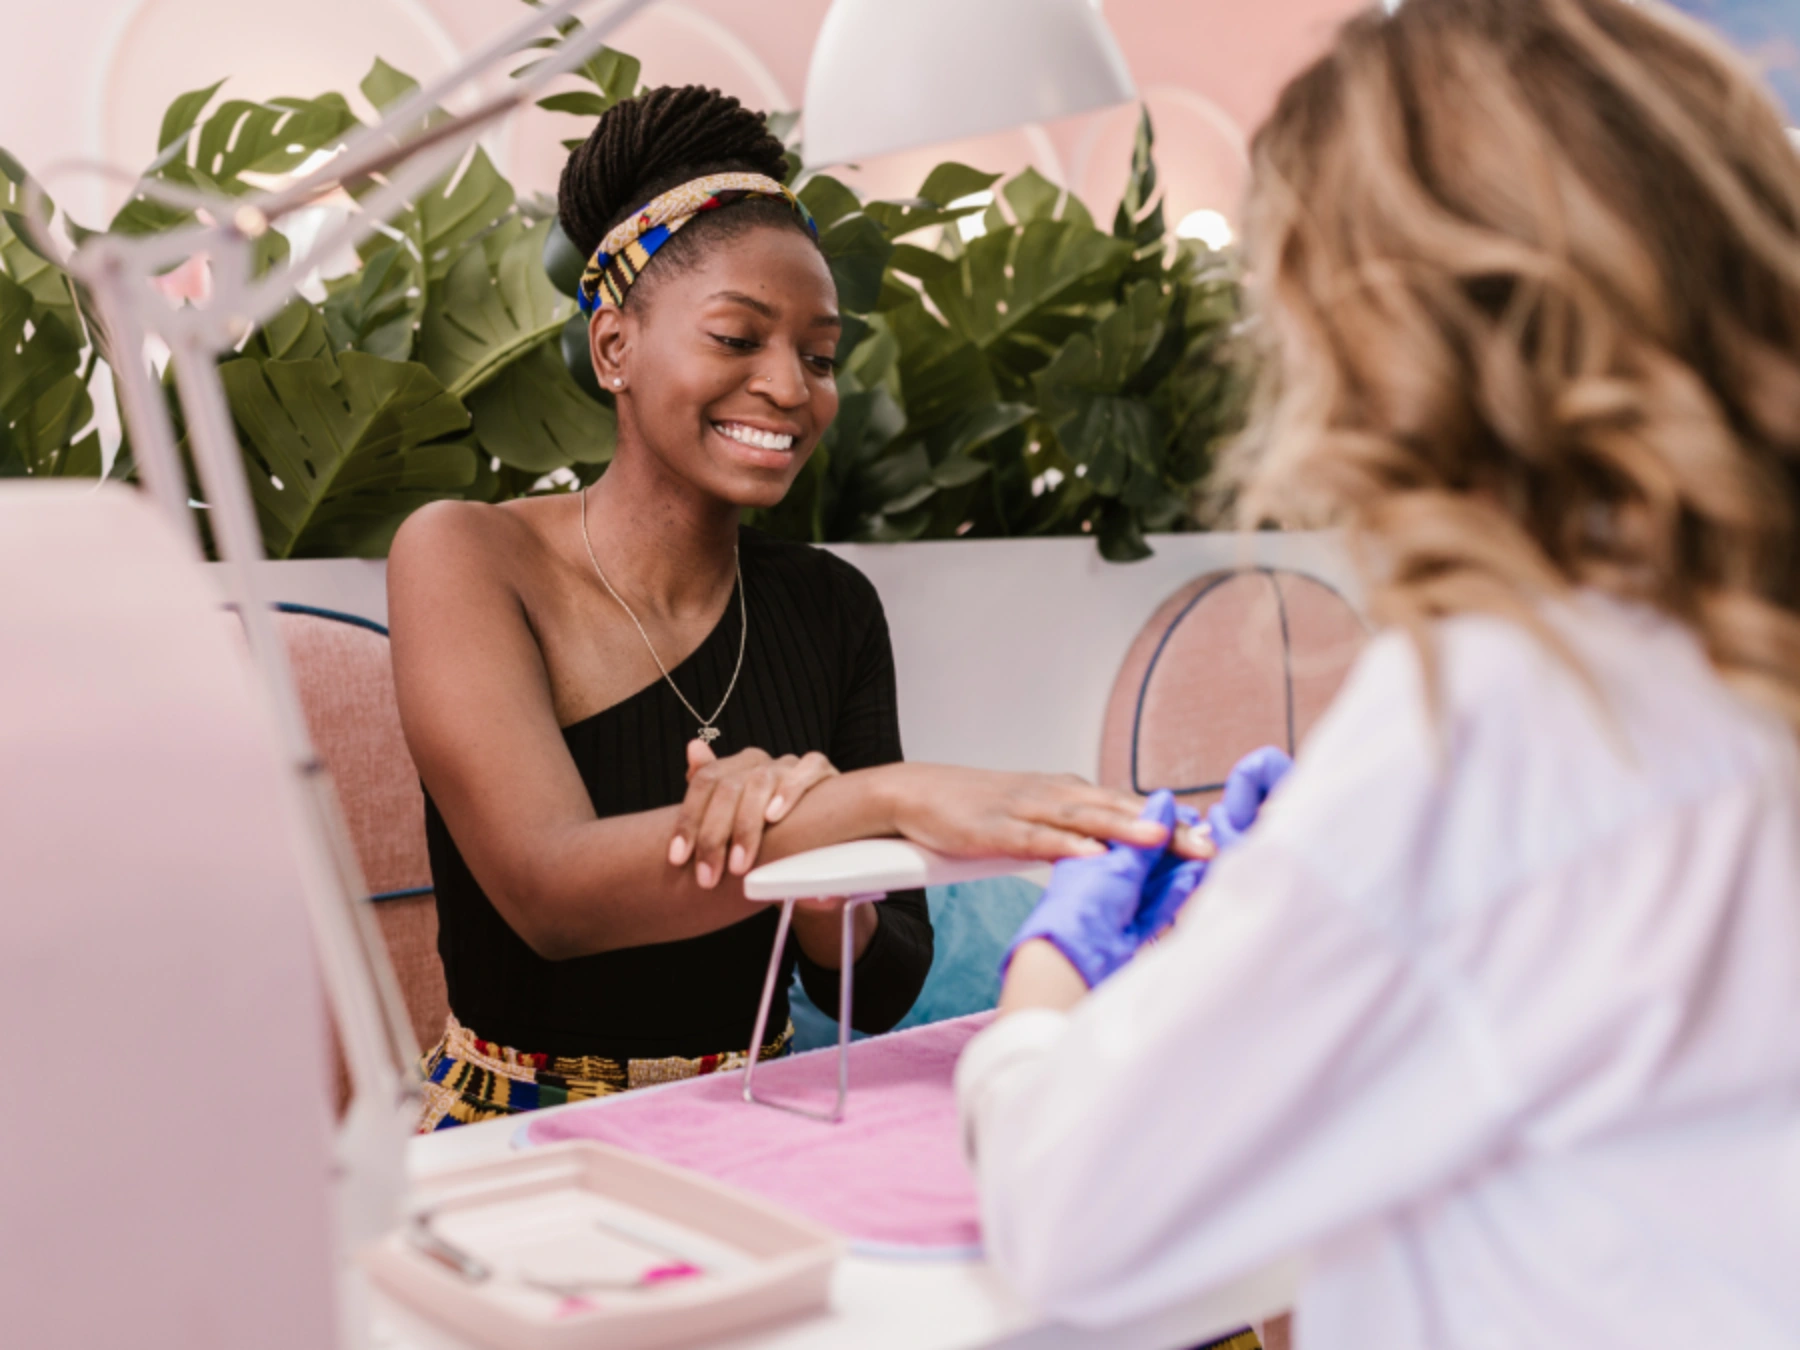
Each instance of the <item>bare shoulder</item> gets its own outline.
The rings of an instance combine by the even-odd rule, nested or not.
[[[457,644],[497,624],[508,625],[518,609],[518,569],[521,551],[530,544],[506,513],[488,504],[442,500],[415,511],[402,525],[390,547],[386,576],[389,626],[398,654],[422,641],[429,647],[444,642]]]
[[[451,500],[430,503],[409,515],[396,534],[389,552],[389,569],[407,571],[458,568],[516,552],[529,532],[515,514],[485,503]]]
[[[396,534],[389,552],[387,574],[390,608],[420,599],[432,604],[487,597],[516,591],[541,549],[542,537],[528,516],[502,507],[476,502],[446,500],[429,504],[410,515]]]

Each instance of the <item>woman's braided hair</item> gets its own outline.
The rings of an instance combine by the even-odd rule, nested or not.
[[[559,182],[558,209],[562,229],[577,250],[589,257],[612,228],[658,195],[695,178],[724,172],[751,172],[785,182],[788,170],[783,145],[769,130],[763,116],[715,89],[689,85],[659,87],[618,103],[602,115],[587,139],[570,154]],[[748,198],[724,210],[709,212],[676,235],[659,252],[645,280],[668,276],[688,265],[710,245],[763,225],[806,231],[786,204],[772,198]],[[628,293],[627,303],[642,290],[642,281]]]

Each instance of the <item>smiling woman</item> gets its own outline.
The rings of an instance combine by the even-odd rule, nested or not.
[[[427,1064],[426,1130],[726,1067],[747,1047],[776,916],[745,901],[740,878],[757,862],[849,838],[901,834],[951,853],[1052,857],[1097,850],[1094,838],[1162,839],[1162,829],[1136,820],[1136,800],[1076,781],[902,764],[886,619],[872,585],[833,555],[739,527],[740,512],[780,502],[836,413],[837,293],[805,211],[783,185],[784,151],[759,116],[713,90],[662,88],[612,107],[567,162],[558,199],[563,232],[591,259],[581,285],[595,373],[618,407],[618,447],[607,473],[587,491],[503,503],[442,502],[413,515],[394,540],[387,577],[401,719],[427,794],[427,826],[452,1018]],[[923,897],[914,892],[856,912],[855,1026],[882,1031],[907,1012],[929,969],[933,941]],[[820,1007],[836,1007],[841,900],[797,910],[788,960]]]

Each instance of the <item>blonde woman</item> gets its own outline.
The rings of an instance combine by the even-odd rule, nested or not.
[[[993,1258],[1029,1297],[1070,1320],[1101,1325],[1168,1306],[1285,1255],[1308,1257],[1293,1332],[1305,1350],[1456,1350],[1460,1347],[1790,1347],[1800,1344],[1800,166],[1773,106],[1737,58],[1659,5],[1618,0],[1410,0],[1357,18],[1287,91],[1256,141],[1247,248],[1268,350],[1264,420],[1236,474],[1242,518],[1340,524],[1366,572],[1380,633],[1248,837],[1214,864],[1171,936],[1095,989],[1067,953],[1110,924],[1129,941],[1146,929],[1132,867],[1061,863],[1042,919],[1012,954],[1000,1018],[964,1055],[958,1085]]]

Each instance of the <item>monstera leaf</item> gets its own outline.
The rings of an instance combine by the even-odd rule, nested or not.
[[[461,443],[435,443],[468,428],[469,414],[425,367],[350,351],[333,359],[322,357],[295,361],[238,359],[219,368],[249,459],[250,481],[267,550],[272,557],[329,556],[383,556],[395,530],[410,511],[434,499],[457,495],[475,480],[473,452]]]
[[[815,541],[1091,532],[1108,559],[1143,557],[1145,530],[1195,527],[1189,501],[1219,442],[1241,423],[1246,383],[1232,356],[1239,303],[1234,257],[1167,237],[1148,117],[1141,119],[1123,199],[1107,231],[1064,189],[1031,169],[1006,179],[960,163],[940,164],[908,200],[867,202],[843,182],[818,174],[802,184],[846,319],[838,347],[840,412],[785,501],[754,516],[776,534]],[[542,197],[521,201],[482,150],[474,149],[360,243],[351,269],[293,297],[221,366],[269,553],[277,557],[380,554],[407,511],[440,496],[496,501],[597,478],[611,460],[618,431],[611,398],[593,381],[587,326],[572,298],[585,258],[560,234]],[[0,151],[0,474],[97,475],[101,464],[88,385],[112,364],[84,293],[26,235],[25,170]],[[296,171],[358,126],[344,97],[223,99],[217,83],[182,94],[167,110],[145,178],[234,196]],[[636,60],[606,49],[538,102],[551,113],[591,120],[637,90]],[[142,184],[111,225],[134,234],[191,224],[192,212],[153,201]],[[378,59],[359,87],[387,115],[420,89],[413,77]],[[253,246],[258,275],[289,261],[289,239],[270,229]],[[536,63],[581,29],[567,18],[524,59]],[[44,220],[77,244],[88,233],[46,204]],[[770,114],[769,128],[788,144],[794,116]],[[420,108],[418,124],[441,125],[445,110]],[[348,187],[366,209],[376,183]]]
[[[1029,379],[1072,334],[1092,323],[1092,308],[1107,301],[1131,258],[1131,246],[1100,233],[1079,220],[1039,218],[1009,230],[993,231],[971,242],[959,260],[924,281],[924,289],[954,334],[983,352],[1003,393],[1015,396],[1027,392]]]
[[[425,308],[419,257],[404,239],[373,250],[361,268],[342,277],[325,280],[327,297],[319,311],[334,350],[357,349],[392,360],[406,360],[412,355],[416,332]]]
[[[511,185],[499,174],[484,151],[477,146],[457,172],[451,172],[419,196],[411,212],[392,222],[397,230],[414,235],[419,241],[428,279],[442,278],[457,261],[461,249],[505,217],[516,199]]]
[[[460,254],[454,265],[428,288],[418,354],[450,391],[463,396],[479,388],[525,354],[558,336],[576,307],[555,289],[541,264],[550,220],[528,227],[515,215]]]
[[[1003,175],[983,172],[955,162],[945,162],[930,173],[915,198],[908,200],[869,203],[865,211],[884,228],[890,238],[896,240],[925,228],[944,225],[984,211],[986,202],[967,203],[967,199],[986,193]],[[966,201],[965,205],[953,206],[956,201]]]
[[[1119,561],[1148,555],[1136,513],[1173,517],[1179,513],[1181,483],[1171,484],[1166,469],[1170,427],[1163,408],[1140,384],[1147,372],[1181,341],[1181,317],[1173,312],[1176,294],[1149,280],[1134,284],[1123,303],[1096,326],[1093,335],[1073,335],[1035,380],[1040,408],[1067,456],[1081,468],[1085,489],[1109,501],[1100,518],[1102,551]]]
[[[243,175],[283,175],[300,168],[311,155],[338,143],[360,124],[342,94],[331,92],[312,98],[275,98],[263,102],[228,99],[209,115],[201,117],[224,81],[180,96],[166,113],[159,135],[159,154],[143,177],[236,196],[251,191],[257,184]],[[191,219],[191,213],[138,192],[112,220],[111,230],[137,235],[172,228]]]
[[[30,290],[0,275],[0,476],[98,476],[102,465],[97,434],[80,435],[92,420],[93,408],[80,372],[82,345],[55,314],[42,311]]]
[[[512,363],[498,376],[469,396],[467,403],[474,422],[476,438],[483,452],[509,466],[538,476],[574,464],[603,464],[610,461],[618,434],[613,409],[581,392],[566,368],[557,344],[542,344]]]
[[[285,306],[254,335],[245,349],[245,355],[274,360],[293,361],[329,358],[333,349],[327,316],[303,298],[297,298]]]
[[[978,347],[932,316],[918,299],[883,313],[884,325],[898,343],[897,373],[910,425],[921,428],[934,427],[974,408],[998,402],[995,383]]]
[[[1169,323],[1172,297],[1147,280],[1132,287],[1126,301],[1098,324],[1092,336],[1076,333],[1034,379],[1038,405],[1073,459],[1086,466],[1092,486],[1110,496],[1122,492],[1131,463],[1154,468],[1158,446],[1151,404],[1127,392],[1134,379],[1161,346]]]
[[[510,214],[515,204],[515,190],[498,172],[484,151],[476,147],[454,168],[427,188],[409,208],[387,223],[387,239],[408,244],[413,255],[422,262],[427,280],[442,278],[459,259],[460,251]],[[372,105],[385,111],[420,88],[415,79],[378,58],[359,86]],[[433,110],[424,119],[426,126],[446,116],[441,110]],[[372,242],[363,253],[365,262],[384,246]],[[367,196],[369,187],[358,188],[358,196]]]
[[[34,316],[54,315],[68,334],[79,335],[83,327],[73,286],[62,269],[43,256],[27,234],[23,215],[27,208],[26,195],[27,173],[11,155],[0,149],[0,265],[10,279],[31,295]],[[55,208],[45,197],[38,218],[48,224],[52,220]]]
[[[819,242],[836,284],[840,309],[851,315],[865,314],[875,309],[882,296],[883,275],[895,248],[879,221],[863,210],[861,200],[840,182],[826,175],[815,175],[797,194],[812,215],[819,232]]]

